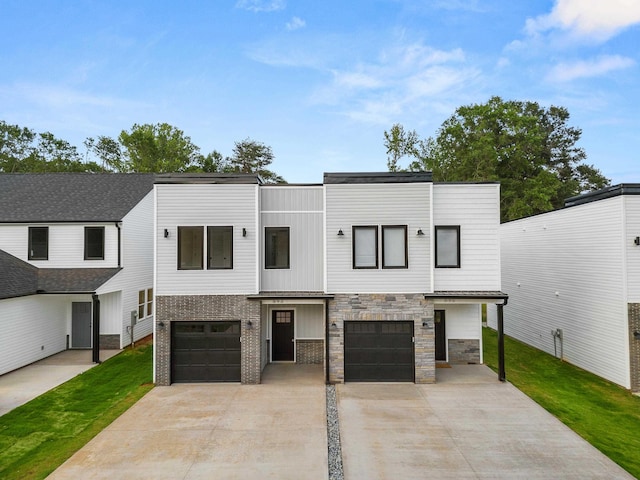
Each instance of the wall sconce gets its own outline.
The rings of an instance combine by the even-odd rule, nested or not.
[[[335,321],[331,323],[331,328],[333,329],[337,329],[337,325]]]
[[[340,228],[337,234],[339,236],[344,236],[343,230],[341,229]]]
[[[430,327],[429,326],[429,322],[425,320],[422,322],[422,326],[426,328]]]
[[[164,238],[169,238],[170,234],[168,229],[165,228],[164,231]]]
[[[633,335],[636,340],[640,340],[640,331],[635,331],[634,330]]]
[[[635,236],[634,243],[636,246],[640,246],[640,237],[636,237]]]
[[[165,328],[165,323],[162,321],[160,321],[157,325],[159,329],[164,330]]]
[[[247,232],[246,228],[243,227],[242,230],[242,236],[245,237],[247,236]]]
[[[249,319],[246,323],[247,328],[251,329],[253,326],[253,322],[250,320]]]
[[[424,233],[422,229],[420,228],[418,228],[417,233],[416,231],[417,236],[424,236]]]

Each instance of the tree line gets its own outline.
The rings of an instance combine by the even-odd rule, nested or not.
[[[201,151],[182,130],[166,123],[133,125],[130,130],[123,130],[116,139],[107,136],[89,137],[83,142],[87,152],[83,154],[67,141],[57,138],[50,132],[38,133],[28,128],[0,121],[0,172],[10,173],[75,172],[118,172],[163,173],[196,172],[257,173],[268,183],[284,183],[285,179],[268,168],[275,158],[271,147],[249,138],[235,142],[231,156],[224,156],[216,150],[203,156]]]

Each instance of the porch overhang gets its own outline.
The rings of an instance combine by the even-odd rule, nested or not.
[[[334,295],[321,292],[285,292],[279,291],[277,292],[261,292],[258,294],[247,296],[247,300],[256,300],[261,301],[262,304],[270,304],[299,303],[303,303],[314,304],[323,303],[334,298]]]
[[[506,305],[508,301],[508,294],[500,291],[434,291],[436,292],[424,294],[425,299],[431,300],[435,303],[485,303]]]

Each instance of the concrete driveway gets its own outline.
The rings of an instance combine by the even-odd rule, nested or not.
[[[346,384],[337,386],[343,461],[345,478],[349,480],[367,479],[633,479],[630,475],[510,384],[498,382],[494,373],[484,366],[469,365],[437,370],[437,385],[391,384]]]

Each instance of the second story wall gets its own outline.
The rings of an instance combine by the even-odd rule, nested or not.
[[[259,193],[257,184],[159,184],[155,185],[156,205],[156,295],[206,295],[229,294],[252,294],[258,292],[258,261],[257,252],[260,236],[257,226]],[[232,268],[208,269],[207,227],[232,227]],[[202,227],[202,233],[200,252],[203,264],[200,268],[178,269],[178,227]]]

